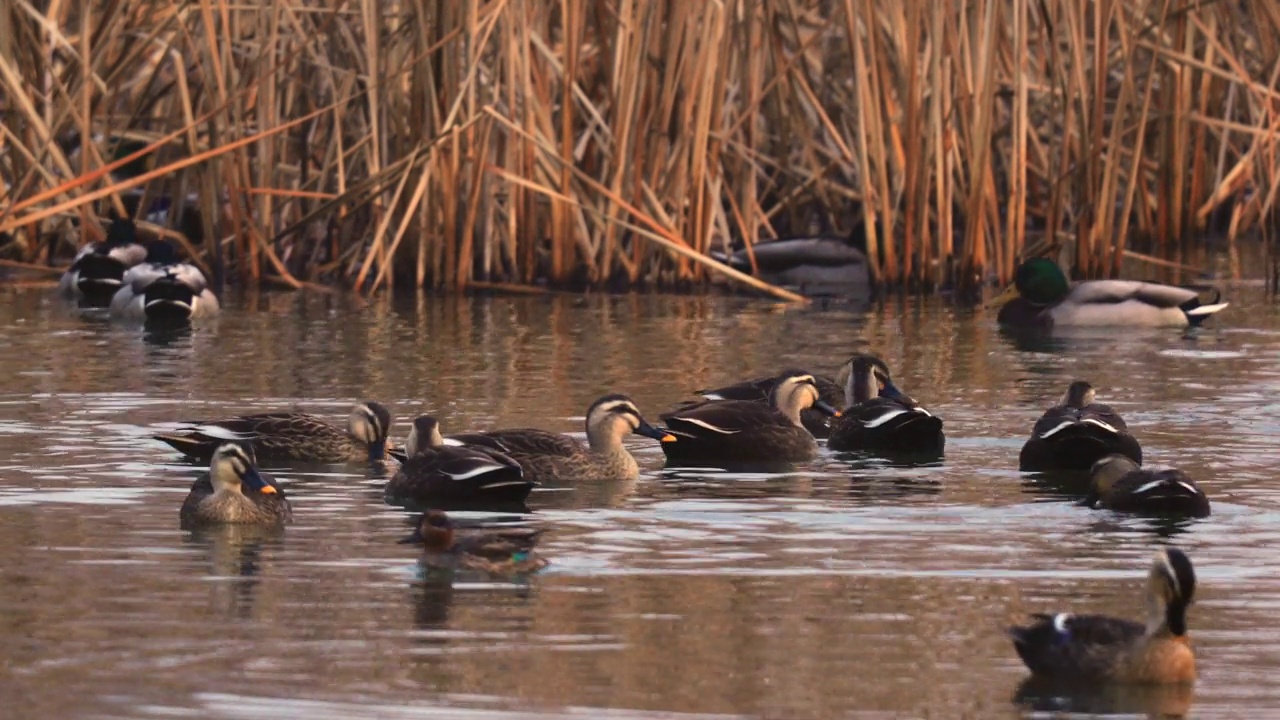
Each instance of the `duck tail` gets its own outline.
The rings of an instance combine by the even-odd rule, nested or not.
[[[1186,316],[1190,325],[1197,326],[1210,316],[1228,307],[1229,303],[1221,301],[1221,291],[1213,287],[1213,300],[1208,303],[1202,303],[1199,297],[1193,298],[1184,303],[1180,307]]]
[[[151,436],[155,439],[165,443],[182,454],[195,459],[207,461],[212,457],[213,449],[207,441],[200,438],[191,433],[159,433]]]
[[[195,314],[198,300],[193,289],[170,273],[157,279],[148,285],[145,291],[144,307],[147,319],[166,320],[187,320]]]

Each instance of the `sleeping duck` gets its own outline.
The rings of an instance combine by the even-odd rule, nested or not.
[[[122,285],[111,300],[110,311],[112,317],[134,320],[184,322],[197,318],[216,315],[219,311],[219,300],[210,290],[203,274],[195,265],[180,262],[172,245],[166,241],[156,241],[149,244],[145,262],[128,270],[122,279]]]
[[[63,296],[80,301],[82,305],[93,307],[107,307],[117,291],[121,288],[126,271],[146,260],[148,250],[137,238],[135,225],[130,219],[116,219],[108,226],[106,240],[84,245],[60,280],[59,291]]]

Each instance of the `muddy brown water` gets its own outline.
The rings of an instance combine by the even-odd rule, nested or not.
[[[857,717],[1009,718],[1058,712],[1258,718],[1280,713],[1280,640],[1275,629],[1280,598],[1280,312],[1255,287],[1231,289],[1233,306],[1204,332],[1096,330],[1034,340],[1002,334],[990,314],[931,301],[892,302],[870,313],[834,302],[794,309],[759,300],[649,296],[359,300],[339,295],[267,294],[229,299],[224,317],[184,334],[151,333],[68,308],[47,289],[0,290],[0,704],[6,717],[206,718]],[[296,521],[280,534],[228,531],[194,535],[178,529],[178,508],[197,470],[149,435],[179,420],[275,409],[301,408],[341,422],[353,400],[377,398],[392,407],[400,439],[413,415],[429,410],[449,429],[532,425],[579,434],[586,405],[603,392],[629,392],[651,419],[692,390],[793,365],[830,373],[851,351],[870,348],[888,359],[899,385],[945,419],[949,442],[942,462],[907,467],[830,456],[783,474],[666,470],[657,443],[638,437],[628,441],[644,470],[639,482],[534,491],[527,520],[547,527],[538,549],[552,565],[528,579],[424,578],[411,548],[398,545],[408,514],[382,502],[382,473],[362,467],[271,468],[292,498]],[[1024,687],[1025,672],[1001,629],[1027,612],[1072,610],[1141,617],[1141,584],[1153,551],[1172,542],[1191,554],[1201,582],[1189,619],[1202,675],[1193,690]],[[1209,519],[1171,522],[1090,510],[1016,470],[1018,450],[1035,420],[1073,378],[1090,379],[1141,439],[1150,463],[1180,466],[1202,483],[1214,505]],[[460,513],[467,523],[512,518]]]

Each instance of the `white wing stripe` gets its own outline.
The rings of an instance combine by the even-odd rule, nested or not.
[[[455,481],[462,481],[486,474],[487,473],[503,469],[507,466],[497,464],[483,463],[468,471],[459,473],[452,473],[444,470],[443,473]]]
[[[694,425],[699,426],[711,431],[722,434],[735,434],[741,431],[739,430],[730,430],[718,427],[710,423],[700,420],[692,418],[679,418],[679,422],[686,422]]]
[[[906,414],[910,411],[904,409],[888,410],[870,421],[864,422],[864,426],[869,429],[878,427],[901,415]]]

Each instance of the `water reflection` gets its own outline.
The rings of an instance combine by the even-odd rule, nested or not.
[[[1184,718],[1190,710],[1195,693],[1193,685],[1147,686],[1069,683],[1035,678],[1030,678],[1019,684],[1012,701],[1028,710],[1058,716],[1065,713],[1095,715],[1142,715],[1152,718]]]

